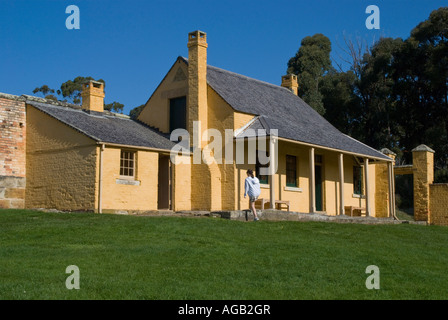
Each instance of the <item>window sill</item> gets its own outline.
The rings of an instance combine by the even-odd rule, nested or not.
[[[140,181],[132,179],[133,178],[118,178],[120,179],[116,179],[116,184],[129,185],[134,185],[138,186],[140,185]]]
[[[358,198],[365,199],[365,195],[355,194],[353,194],[352,197],[354,198]]]
[[[285,188],[284,186],[284,191],[300,192],[304,191],[301,189],[303,188],[296,187],[292,187],[286,186]]]
[[[260,188],[269,189],[270,188],[269,184],[264,184],[260,183]]]

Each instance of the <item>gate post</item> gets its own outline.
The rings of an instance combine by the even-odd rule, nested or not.
[[[417,221],[427,221],[430,208],[430,202],[429,185],[433,183],[434,179],[434,155],[435,151],[423,144],[422,144],[412,150],[413,160],[413,167],[414,175],[413,179],[414,197],[414,219]]]

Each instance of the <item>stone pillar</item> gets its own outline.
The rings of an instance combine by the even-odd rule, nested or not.
[[[376,168],[375,169],[375,217],[389,217],[393,216],[393,205],[390,203],[393,202],[393,185],[392,180],[395,177],[391,174],[393,167],[393,161],[388,162],[384,161],[375,164]],[[381,152],[395,161],[396,154],[387,148],[384,148],[379,151]]]
[[[429,185],[433,183],[434,179],[434,153],[436,152],[427,146],[422,144],[412,150],[413,158],[413,168],[414,174],[413,178],[414,192],[414,219],[417,221],[427,221],[430,208],[430,200]]]
[[[275,209],[275,171],[276,165],[275,161],[276,157],[275,158],[276,150],[276,140],[275,138],[271,136],[269,141],[270,163],[270,167],[269,165],[270,171],[270,175],[269,179],[270,185],[270,207],[271,209]]]
[[[365,194],[366,212],[366,216],[370,216],[371,215],[370,198],[371,198],[369,184],[369,178],[370,180],[369,173],[369,169],[368,171],[369,165],[369,160],[370,159],[366,158],[364,160],[364,170],[365,190]]]
[[[339,169],[339,183],[340,203],[340,207],[339,214],[342,215],[345,213],[344,206],[344,169],[343,158],[344,156],[341,152],[339,155],[339,163],[338,161]]]

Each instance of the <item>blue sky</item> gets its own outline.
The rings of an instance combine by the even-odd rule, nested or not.
[[[333,57],[337,59],[338,44],[343,45],[344,36],[353,39],[358,38],[368,43],[381,36],[407,38],[412,28],[428,17],[431,11],[448,4],[448,0],[345,0],[233,1],[228,0],[218,1],[177,1],[173,0],[157,1],[128,1],[98,0],[94,1],[58,0],[46,1],[0,0],[0,92],[19,95],[30,94],[35,87],[45,84],[56,89],[64,82],[77,76],[89,76],[106,80],[106,104],[117,100],[125,105],[125,114],[134,107],[145,103],[178,56],[188,56],[187,43],[187,33],[198,29],[208,33],[208,64],[279,85],[281,77],[286,71],[286,63],[298,50],[302,38],[321,32],[331,39],[333,50]],[[67,5],[78,5],[80,12],[80,30],[68,30],[64,24],[68,16],[65,12]],[[368,16],[365,12],[367,5],[377,5],[380,10],[380,30],[368,30],[364,23]]]

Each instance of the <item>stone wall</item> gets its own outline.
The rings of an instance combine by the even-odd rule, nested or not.
[[[25,99],[22,97],[0,93],[0,187],[0,208],[24,208],[25,203],[26,165],[26,136]]]
[[[27,111],[28,136],[27,143],[27,171],[26,208],[45,208],[72,211],[95,211],[95,189],[97,150],[97,146],[95,141],[33,107],[28,104]]]
[[[430,224],[437,225],[441,225],[448,226],[448,183],[441,183],[439,184],[432,184],[429,186],[430,192],[430,212],[428,222]]]

